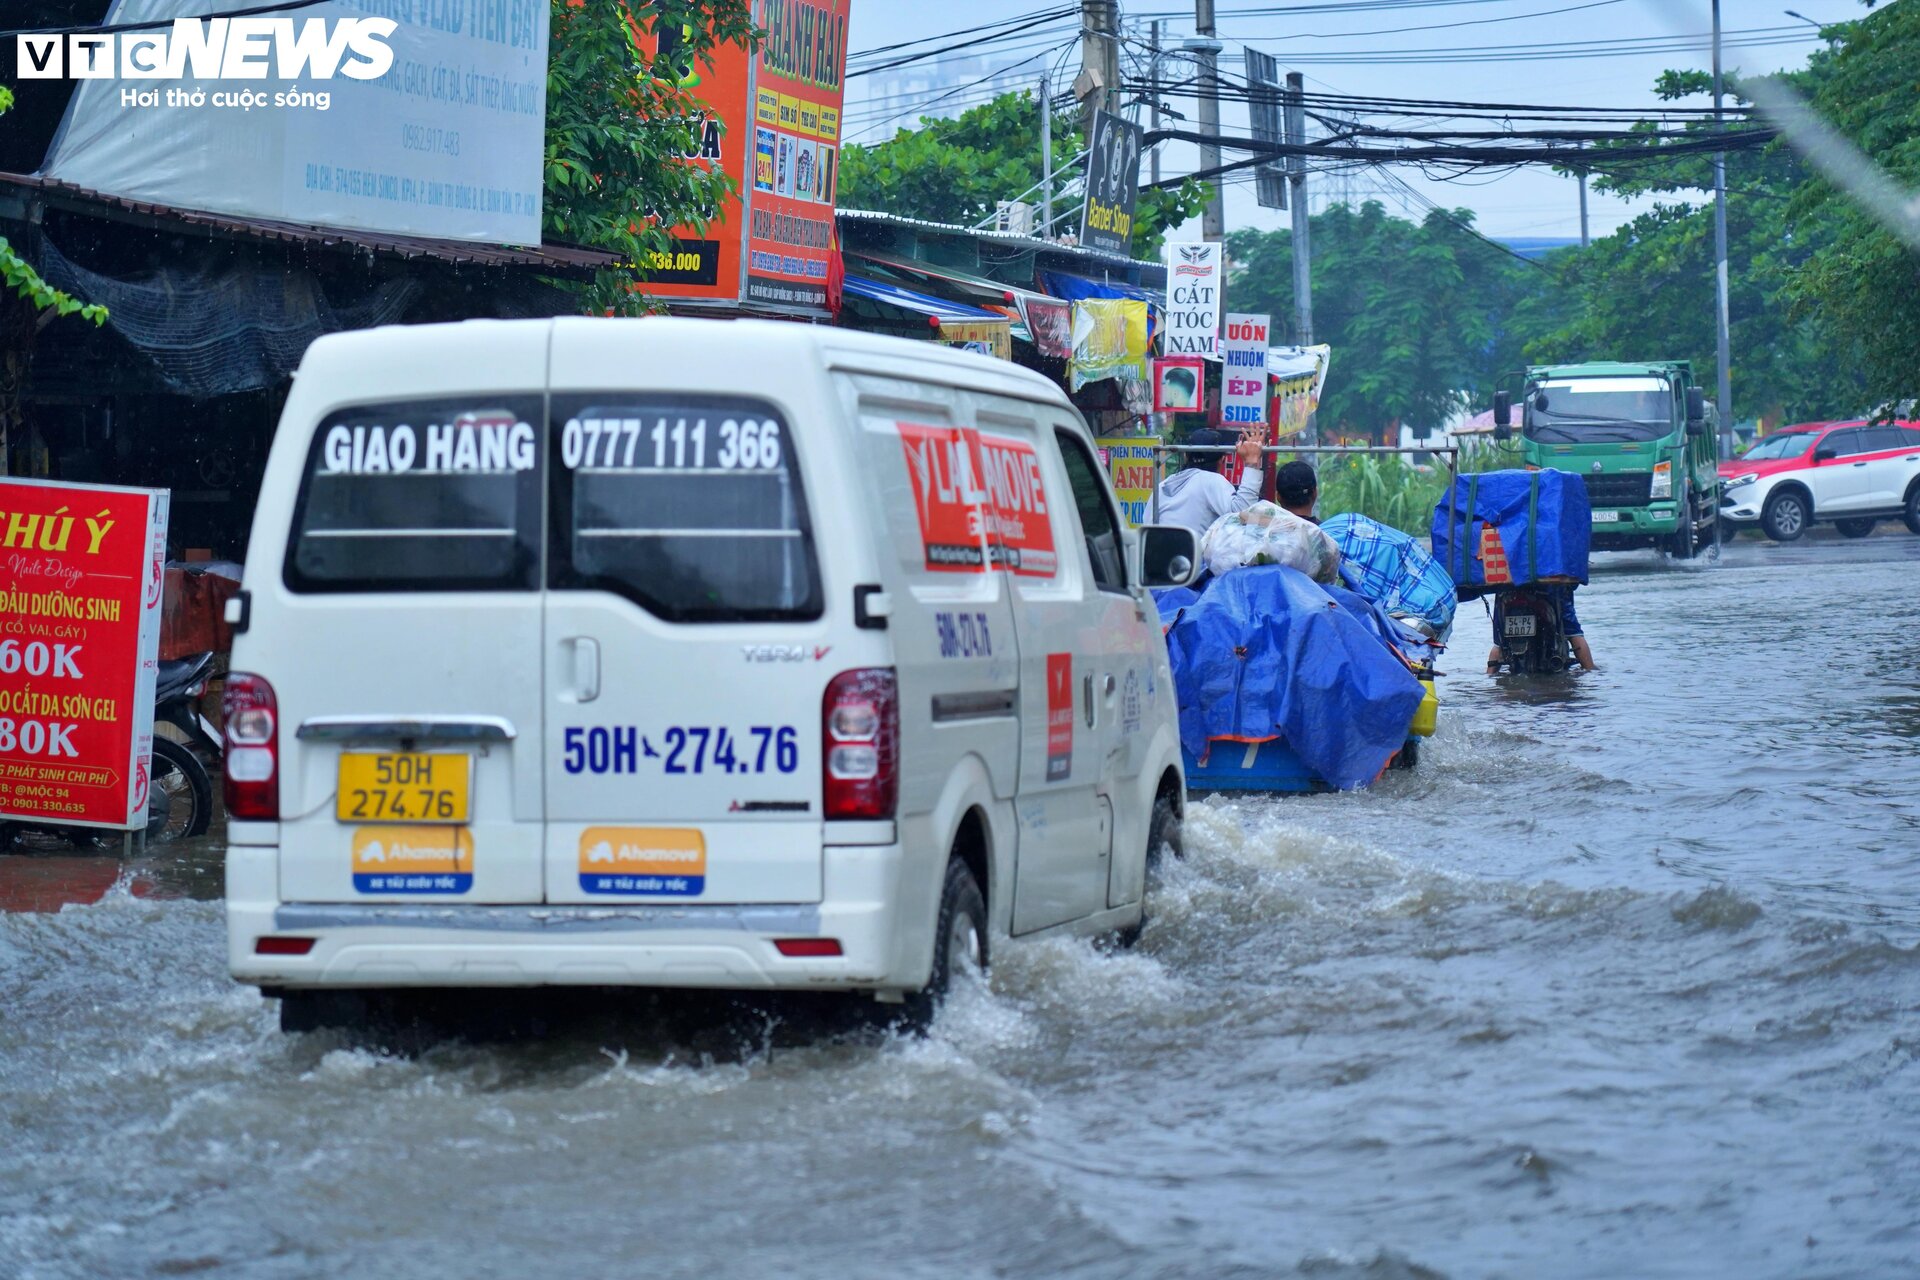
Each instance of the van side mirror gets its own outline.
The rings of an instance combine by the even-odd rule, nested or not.
[[[1512,421],[1512,403],[1510,393],[1503,391],[1497,391],[1494,396],[1492,415],[1494,439],[1504,442],[1510,438]]]
[[[1190,528],[1174,525],[1147,525],[1138,529],[1139,581],[1147,588],[1187,586],[1197,576],[1199,551],[1198,538]]]
[[[1687,418],[1690,429],[1696,423],[1704,426],[1706,415],[1706,404],[1703,388],[1691,387],[1687,391]]]

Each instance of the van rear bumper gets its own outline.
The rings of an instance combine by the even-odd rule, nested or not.
[[[233,892],[242,878],[230,860],[227,911],[230,971],[237,981],[274,988],[521,987],[551,985],[814,990],[912,990],[925,981],[925,975],[892,972],[899,913],[888,905],[900,854],[898,845],[858,850],[872,891],[818,904],[688,904],[490,905],[370,903],[286,903],[248,899]],[[775,939],[830,938],[841,944],[840,956],[791,958],[778,953]],[[268,935],[315,939],[311,952],[302,956],[257,954],[258,939]],[[273,857],[274,849],[253,849],[245,855]]]

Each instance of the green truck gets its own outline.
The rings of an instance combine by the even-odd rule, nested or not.
[[[1598,550],[1659,549],[1684,560],[1716,542],[1718,503],[1717,451],[1708,406],[1686,360],[1636,363],[1595,362],[1527,368],[1519,428],[1524,463],[1572,472],[1584,477],[1592,510],[1594,548]],[[1508,391],[1495,394],[1494,433],[1499,441],[1512,438],[1514,404]]]

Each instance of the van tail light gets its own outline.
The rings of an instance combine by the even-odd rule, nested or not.
[[[898,790],[898,693],[894,669],[876,668],[842,672],[829,683],[823,702],[823,744],[824,816],[828,819],[892,819],[895,815]]]
[[[255,954],[266,955],[305,956],[311,952],[317,940],[309,937],[263,936],[256,939]]]
[[[225,734],[224,767],[224,799],[230,818],[254,821],[277,821],[279,817],[278,788],[278,730],[277,701],[271,685],[264,677],[243,673],[229,673],[225,684],[222,701]]]
[[[789,958],[817,958],[838,957],[843,955],[842,944],[835,938],[782,938],[774,940],[774,945],[781,956]]]

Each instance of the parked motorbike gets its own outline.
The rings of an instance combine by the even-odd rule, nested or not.
[[[1568,669],[1572,662],[1570,642],[1564,630],[1560,604],[1552,595],[1530,586],[1503,588],[1493,592],[1495,640],[1501,652],[1500,668],[1517,675],[1557,674]]]
[[[158,733],[154,734],[146,834],[147,843],[161,843],[203,835],[210,825],[213,808],[213,786],[209,772],[195,748],[217,761],[222,751],[221,733],[199,713],[198,703],[211,677],[215,655],[210,652],[159,663],[155,691],[155,723],[175,726],[191,746]],[[0,823],[0,850],[16,843],[30,849],[54,849],[78,845],[109,846],[119,843],[119,833],[54,824]]]

